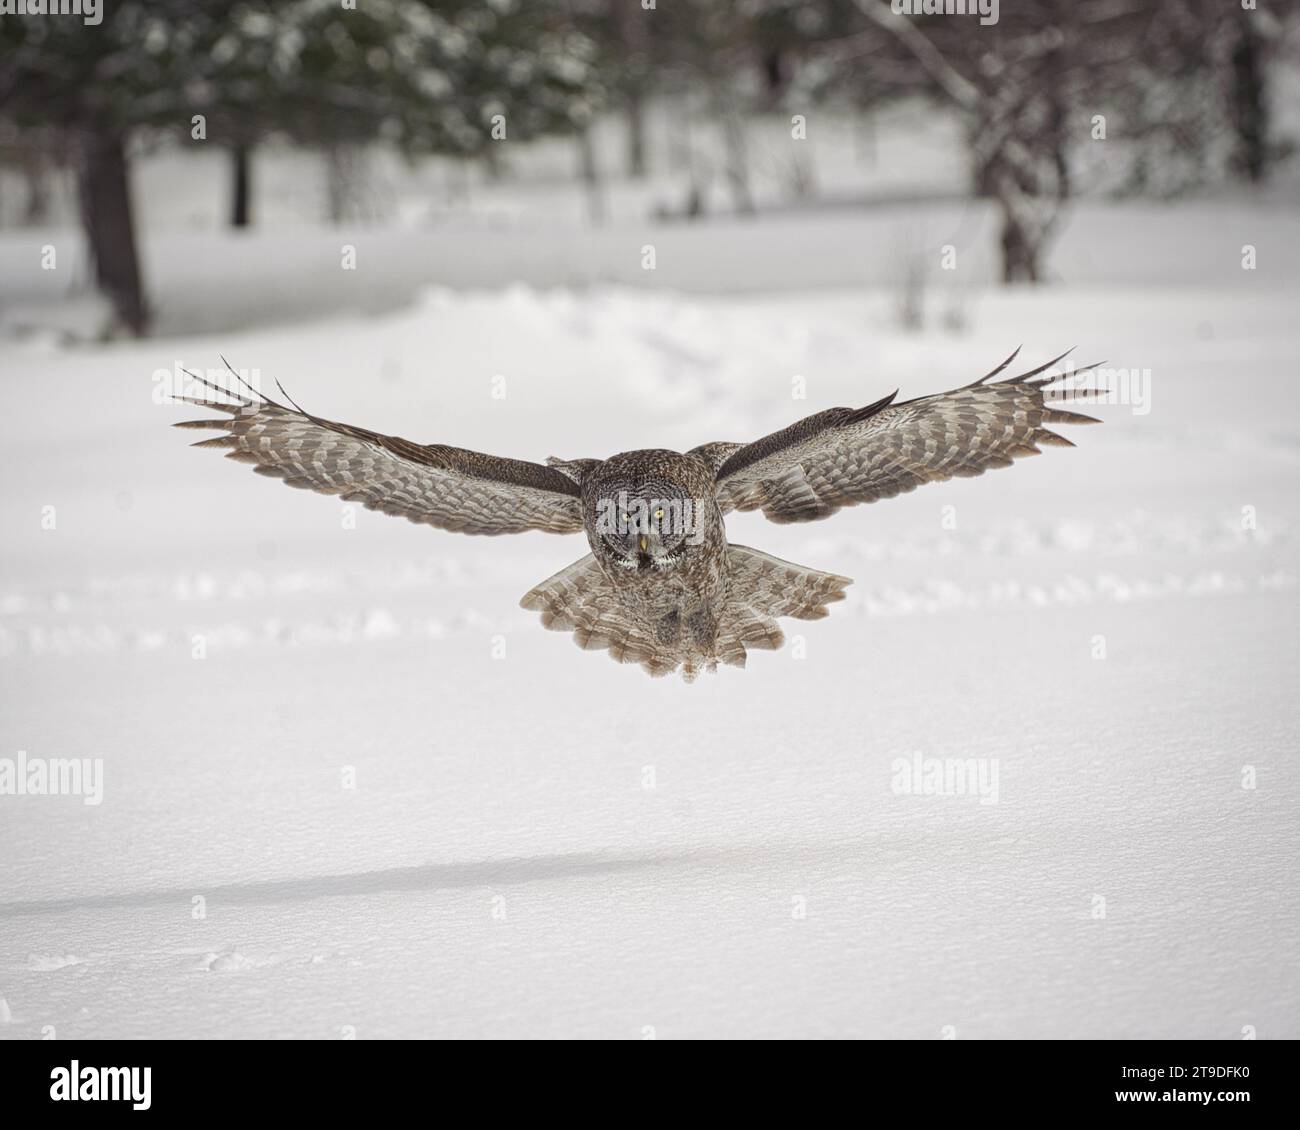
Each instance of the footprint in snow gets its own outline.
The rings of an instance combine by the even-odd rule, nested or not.
[[[201,967],[204,971],[215,972],[229,972],[243,970],[252,967],[254,963],[237,951],[226,954],[207,953],[202,960]]]
[[[83,964],[82,959],[70,954],[58,955],[46,955],[31,953],[28,957],[27,968],[34,971],[45,972],[55,971],[71,966]]]

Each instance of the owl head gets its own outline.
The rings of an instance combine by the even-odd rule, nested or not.
[[[589,531],[593,549],[606,559],[623,568],[640,571],[670,569],[679,563],[686,547],[693,543],[698,523],[697,506],[679,485],[657,476],[612,476],[594,494]]]

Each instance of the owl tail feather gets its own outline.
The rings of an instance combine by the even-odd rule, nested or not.
[[[540,613],[543,626],[551,630],[571,632],[580,648],[606,650],[619,662],[637,663],[655,677],[679,670],[684,680],[691,683],[701,671],[715,671],[718,663],[744,667],[749,649],[780,649],[785,639],[776,619],[782,616],[808,620],[826,617],[828,604],[841,600],[851,579],[810,569],[743,546],[729,546],[727,595],[715,620],[713,639],[702,638],[689,619],[676,633],[663,632],[657,624],[639,622],[590,554],[533,588],[521,601],[521,607]]]

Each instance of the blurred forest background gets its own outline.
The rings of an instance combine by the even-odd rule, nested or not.
[[[904,321],[912,319],[935,249],[906,231],[898,212],[941,201],[979,201],[990,219],[989,281],[1034,283],[1052,276],[1047,257],[1073,199],[1173,198],[1286,183],[1294,141],[1283,106],[1295,103],[1298,43],[1294,0],[1003,0],[993,25],[974,15],[899,15],[887,0],[400,0],[253,2],[247,0],[115,0],[93,26],[74,16],[5,16],[0,25],[0,222],[9,234],[80,228],[76,271],[4,271],[2,326],[31,319],[30,302],[101,295],[94,333],[169,331],[209,328],[256,319],[250,308],[165,317],[177,257],[224,289],[260,272],[249,243],[159,244],[163,267],[152,271],[140,244],[156,232],[422,229],[441,223],[542,226],[571,234],[531,253],[553,264],[572,259],[581,228],[630,232],[617,253],[629,271],[648,269],[641,251],[659,228],[835,209],[895,209],[889,236],[859,242],[862,256],[885,261]],[[395,242],[383,256],[400,282],[371,292],[370,302],[391,303],[422,274]],[[608,262],[592,261],[532,281],[570,283],[628,275]],[[454,284],[528,278],[528,266],[506,255],[493,276],[446,276]],[[2,237],[3,254],[30,258],[27,245]],[[262,267],[288,244],[260,244]],[[430,251],[463,259],[466,245]]]

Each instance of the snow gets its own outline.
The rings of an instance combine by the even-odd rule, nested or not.
[[[1139,206],[1081,205],[1053,261],[1065,284],[1030,292],[967,287],[967,331],[943,330],[937,277],[923,333],[898,330],[884,260],[908,207],[680,229],[696,267],[646,282],[586,269],[561,234],[527,234],[376,229],[377,264],[350,300],[316,255],[336,235],[150,235],[161,301],[177,314],[163,337],[88,346],[39,332],[4,340],[0,757],[103,759],[103,804],[72,796],[0,796],[0,1038],[74,1037],[697,1036],[1219,1037],[1300,1035],[1297,714],[1297,467],[1294,212],[1193,202],[1146,215]],[[944,484],[804,527],[730,518],[732,539],[856,581],[826,621],[786,624],[791,646],[686,686],[578,649],[517,606],[521,594],[586,551],[582,538],[463,539],[279,487],[187,443],[168,423],[203,413],[157,402],[180,365],[219,372],[221,353],[325,417],[534,460],[756,436],[821,408],[949,387],[981,375],[1020,342],[1031,365],[1075,344],[1079,359],[1150,372],[1149,403],[1103,406],[1104,425],[1069,432],[1078,445],[980,478]],[[997,799],[898,791],[895,777],[917,757],[997,772]],[[641,235],[623,223],[598,237],[637,270]],[[1240,270],[1241,231],[1254,224],[1261,271]]]

